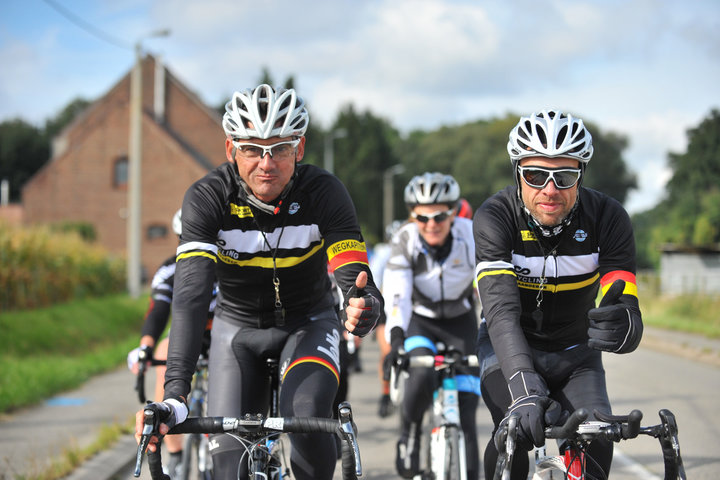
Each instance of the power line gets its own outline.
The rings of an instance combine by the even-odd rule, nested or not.
[[[42,0],[46,3],[56,10],[56,11],[81,28],[104,41],[112,44],[118,47],[131,50],[133,49],[132,45],[116,38],[108,34],[87,22],[53,0]]]

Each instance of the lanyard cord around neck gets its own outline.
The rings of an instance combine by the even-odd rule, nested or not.
[[[260,226],[254,214],[253,215],[253,219],[255,224],[260,232],[267,247],[272,254],[273,270],[273,283],[275,294],[275,322],[276,326],[280,326],[284,325],[285,312],[280,297],[280,281],[277,275],[277,268],[276,259],[282,236],[283,235],[287,216],[284,216],[280,232],[277,243],[274,249],[271,246],[265,233]]]
[[[538,292],[536,296],[536,309],[531,313],[532,318],[535,323],[536,330],[539,331],[542,329],[543,319],[543,313],[541,306],[543,299],[546,282],[547,284],[546,271],[546,265],[548,257],[552,255],[556,264],[557,262],[558,248],[563,239],[565,230],[563,230],[558,235],[558,241],[547,253],[544,248],[540,237],[538,237],[536,232],[536,240],[543,256],[543,266],[538,287]]]

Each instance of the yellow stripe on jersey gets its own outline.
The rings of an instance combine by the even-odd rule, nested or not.
[[[516,273],[512,270],[507,269],[504,269],[500,270],[494,270],[482,272],[477,276],[476,281],[477,282],[478,282],[483,278],[487,276],[498,275],[510,275],[516,277],[517,277]]]
[[[242,266],[249,266],[273,269],[273,260],[269,257],[255,257],[243,260],[239,260],[222,254],[219,250],[218,257],[224,263]],[[296,266],[311,257],[323,247],[325,241],[323,241],[314,247],[304,255],[297,257],[284,257],[276,258],[276,262],[277,268],[286,268]]]
[[[545,284],[542,289],[549,292],[556,292],[576,290],[586,287],[593,284],[599,278],[599,274],[595,274],[594,276],[588,279],[578,282],[555,285]],[[541,284],[528,282],[518,282],[519,288],[534,290],[539,290]]]
[[[176,256],[176,262],[179,262],[181,260],[192,257],[205,257],[210,258],[213,262],[217,262],[217,258],[214,254],[206,252],[200,251],[196,251],[194,252],[190,252],[181,254]]]

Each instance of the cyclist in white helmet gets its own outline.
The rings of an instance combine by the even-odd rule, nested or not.
[[[503,426],[511,412],[519,415],[518,441],[521,448],[528,450],[544,444],[544,427],[559,420],[563,412],[583,408],[611,413],[600,352],[629,353],[638,347],[643,330],[635,277],[635,248],[632,228],[628,214],[616,200],[581,185],[593,152],[592,137],[581,119],[556,110],[545,110],[520,119],[509,135],[508,150],[516,182],[485,201],[474,216],[477,286],[483,309],[477,348],[481,363],[482,396],[492,416],[496,430]],[[592,478],[607,478],[612,458],[612,443],[596,440],[588,452],[598,463],[588,462],[587,469]],[[486,478],[493,478],[498,448],[492,437],[486,448],[484,460]],[[528,455],[515,454],[511,478],[524,480],[528,473]],[[597,309],[595,302],[599,288],[604,295]]]
[[[390,352],[386,357],[388,367],[397,361],[400,351],[404,350],[409,356],[436,354],[438,341],[467,355],[474,353],[477,325],[473,292],[474,250],[471,219],[456,217],[461,188],[452,176],[434,172],[428,172],[411,179],[405,189],[404,198],[411,219],[393,235],[391,241],[391,252],[384,271],[383,294],[386,300],[386,336],[391,346]],[[431,403],[436,377],[434,368],[413,368],[409,369],[400,412],[400,436],[396,449],[396,469],[403,478],[412,478],[420,473],[420,441],[423,417]],[[477,368],[461,367],[457,376],[460,405],[461,426],[465,437],[467,478],[473,480],[479,478],[479,460],[475,416],[480,392]]]
[[[262,85],[235,93],[226,105],[222,124],[226,135],[225,148],[228,161],[188,188],[183,203],[183,232],[177,252],[175,290],[164,399],[157,407],[166,412],[161,431],[186,419],[186,400],[200,347],[200,318],[209,304],[211,279],[217,273],[219,291],[209,355],[208,415],[239,417],[247,413],[265,413],[268,407],[266,358],[279,358],[281,381],[279,408],[281,416],[332,416],[332,407],[339,380],[338,344],[343,327],[361,337],[373,330],[384,305],[369,271],[366,249],[351,198],[338,178],[317,167],[298,163],[303,159],[309,117],[304,101],[293,90]],[[295,479],[332,479],[337,456],[334,438],[329,435],[291,434],[291,464]],[[246,478],[246,462],[241,462],[242,447],[233,437],[220,435],[211,438],[214,479]],[[333,298],[328,272],[328,264],[345,296],[341,323]],[[142,412],[138,412],[137,438],[142,430]]]

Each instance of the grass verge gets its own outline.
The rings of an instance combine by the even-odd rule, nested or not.
[[[146,296],[133,300],[126,295],[114,295],[100,298],[81,300],[36,310],[0,313],[0,369],[3,373],[0,377],[0,413],[39,402],[60,392],[80,386],[92,376],[116,368],[124,362],[127,352],[137,345],[144,314],[148,301]]]

